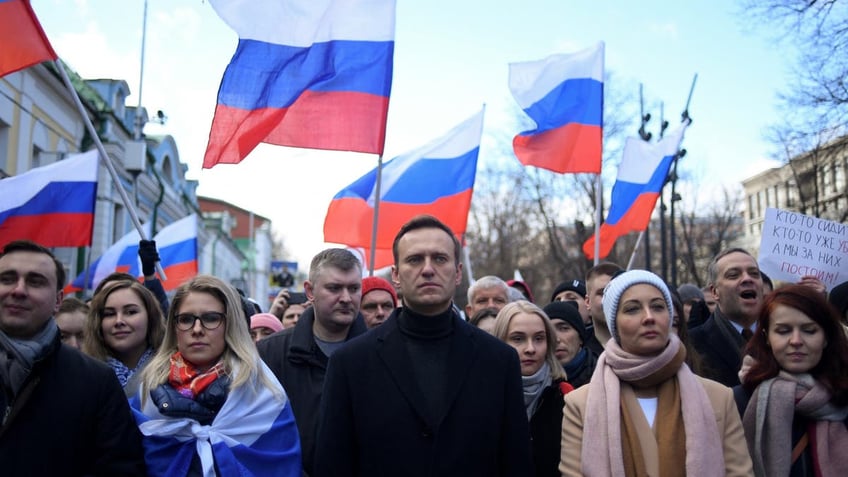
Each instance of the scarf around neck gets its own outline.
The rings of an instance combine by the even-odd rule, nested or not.
[[[542,392],[552,383],[550,368],[546,360],[540,369],[532,375],[528,376],[522,376],[522,380],[524,396],[524,401],[528,420],[533,416],[538,406]]]
[[[21,339],[13,338],[0,331],[0,365],[3,369],[0,373],[4,382],[4,387],[8,387],[13,398],[17,395],[33,368],[34,364],[49,354],[52,345],[59,333],[58,327],[52,317],[39,332],[29,339]]]
[[[147,348],[139,359],[136,366],[132,369],[128,368],[123,362],[111,356],[107,357],[106,362],[114,371],[122,387],[125,387],[134,374],[141,370],[144,366],[154,354],[152,348]]]
[[[756,476],[789,475],[792,464],[792,424],[795,413],[808,417],[813,421],[813,431],[809,436],[814,464],[821,472],[822,477],[843,475],[848,465],[848,431],[844,422],[848,416],[848,407],[838,408],[831,403],[831,394],[824,385],[808,374],[793,374],[782,371],[775,377],[764,381],[756,387],[743,417],[743,425]]]
[[[584,433],[581,454],[582,474],[588,476],[630,476],[625,470],[621,413],[621,381],[640,387],[658,386],[670,379],[678,379],[679,397],[685,436],[685,460],[685,469],[687,477],[714,476],[723,476],[725,468],[722,442],[711,403],[702,385],[685,364],[685,351],[676,335],[672,333],[665,349],[658,356],[639,356],[624,351],[613,339],[609,340],[604,351],[599,358],[592,378],[586,403],[586,414],[583,425]],[[630,445],[638,445],[638,441]]]
[[[205,371],[201,372],[191,363],[185,360],[178,350],[170,357],[170,370],[168,380],[169,384],[182,395],[188,398],[193,399],[202,392],[224,372],[224,365],[223,360],[219,360],[216,364]]]

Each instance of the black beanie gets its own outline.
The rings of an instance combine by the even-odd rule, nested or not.
[[[563,320],[574,328],[580,336],[581,341],[585,344],[588,332],[583,321],[582,317],[573,302],[564,301],[553,302],[545,306],[543,310],[550,320]]]
[[[581,297],[585,297],[587,292],[585,285],[582,280],[574,279],[575,280],[564,281],[557,285],[551,297],[551,303],[555,300],[556,296],[563,292],[568,291],[573,291],[577,293]]]

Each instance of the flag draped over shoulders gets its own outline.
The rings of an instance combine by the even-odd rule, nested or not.
[[[296,147],[382,154],[392,76],[396,0],[237,0],[210,0],[216,11],[239,35],[238,47],[222,78],[203,167],[209,168],[219,163],[239,163],[261,142]]]
[[[28,67],[41,62],[57,59],[57,55],[50,44],[30,5],[29,0],[0,0],[0,77]]]
[[[518,104],[537,125],[536,129],[525,131],[515,136],[513,142],[514,152],[521,163],[560,173],[600,173],[602,152],[604,51],[603,42],[577,53],[553,55],[541,60],[509,64],[509,87]]]
[[[217,467],[222,476],[265,476],[269,475],[299,477],[301,473],[301,455],[299,437],[290,404],[284,390],[265,364],[259,361],[260,370],[276,388],[278,396],[256,380],[232,390],[222,408],[210,425],[201,425],[193,419],[168,417],[160,414],[152,399],[145,399],[143,407],[139,395],[132,397],[130,403],[143,438],[146,462],[150,475],[185,475],[195,455],[199,456],[204,476],[213,476]]]
[[[383,165],[382,171],[376,249],[390,252],[395,235],[402,225],[416,215],[427,214],[437,217],[459,235],[465,232],[475,178],[483,123],[484,112],[482,110],[439,138],[420,148],[394,158]],[[376,198],[377,169],[375,168],[336,194],[329,207],[324,224],[324,238],[326,242],[338,243],[370,250]],[[387,259],[392,255],[378,252],[377,256]]]
[[[77,247],[91,244],[97,190],[98,158],[97,150],[85,153],[72,155],[67,158],[48,165],[32,169],[19,175],[0,180],[0,247],[14,240],[28,239],[47,247]]]
[[[667,178],[671,164],[683,139],[684,132],[690,121],[686,120],[680,127],[657,143],[652,144],[637,138],[627,138],[616,181],[613,186],[607,220],[601,225],[600,234],[599,258],[604,258],[609,254],[617,238],[632,232],[644,231],[648,226],[653,210]],[[594,259],[594,235],[582,245],[584,253],[589,259]]]

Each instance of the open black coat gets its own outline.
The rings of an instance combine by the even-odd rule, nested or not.
[[[524,476],[533,475],[528,422],[524,406],[519,362],[515,350],[484,332],[466,323],[454,312],[454,330],[451,336],[447,373],[447,412],[439,418],[429,419],[426,412],[427,400],[412,373],[412,362],[397,322],[398,309],[385,323],[352,341],[331,357],[324,391],[315,464],[315,477],[372,476],[456,476],[471,477]]]
[[[318,346],[313,336],[314,309],[310,306],[300,317],[295,327],[286,329],[260,341],[257,345],[261,357],[283,386],[290,401],[300,437],[304,471],[307,476],[312,474],[312,464],[315,448],[320,402],[323,390],[328,359]],[[359,313],[351,326],[346,341],[367,331],[363,318]]]
[[[113,370],[106,365],[60,343],[58,333],[52,350],[43,360],[36,363],[27,381],[31,386],[31,394],[18,397],[15,406],[18,410],[0,430],[0,475],[10,476],[142,476],[146,474],[140,433],[131,414],[130,407]]]
[[[738,373],[742,364],[742,351],[745,345],[745,341],[739,332],[734,329],[727,318],[723,316],[718,309],[708,318],[704,324],[689,331],[690,342],[702,358],[702,376],[720,383],[731,388],[740,384]]]

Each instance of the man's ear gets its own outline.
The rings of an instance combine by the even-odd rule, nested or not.
[[[54,312],[53,310],[54,315],[58,312],[64,298],[64,291],[62,290],[58,290],[57,295],[56,303],[54,305]]]
[[[304,282],[304,291],[307,297],[310,301],[314,300],[314,287],[312,283],[308,280],[307,280],[305,281]]]
[[[400,284],[397,266],[393,265],[392,264],[391,271],[391,279],[396,288],[400,288]]]

